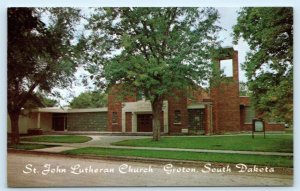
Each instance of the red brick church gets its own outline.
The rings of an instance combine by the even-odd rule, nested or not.
[[[161,132],[167,134],[220,134],[230,132],[252,131],[252,119],[256,116],[254,111],[250,106],[249,97],[239,96],[238,52],[233,50],[233,47],[226,50],[231,53],[218,59],[217,58],[218,68],[222,68],[224,64],[229,64],[229,74],[219,83],[208,91],[204,91],[202,87],[191,88],[187,88],[187,94],[179,91],[174,91],[175,96],[166,97],[163,103],[163,108],[161,112]],[[108,107],[100,108],[73,109],[71,108],[38,108],[27,111],[27,115],[21,116],[19,121],[20,133],[25,134],[32,128],[42,129],[44,132],[61,131],[74,132],[72,131],[91,132],[103,132],[107,133],[112,132],[129,133],[148,132],[152,132],[153,123],[151,106],[150,102],[137,95],[129,97],[123,101],[117,98],[121,94],[118,90],[119,85],[115,85],[110,91],[108,97]],[[266,131],[283,131],[285,126],[281,123],[266,122]],[[8,117],[8,132],[11,132],[10,122]]]
[[[222,57],[217,60],[220,69],[223,60],[229,60],[232,65],[230,75],[225,77],[231,80],[219,84],[208,92],[204,91],[200,86],[195,89],[190,89],[188,95],[185,93],[175,92],[176,96],[168,97],[163,101],[163,110],[161,116],[161,132],[168,134],[184,134],[188,133],[193,134],[222,134],[228,132],[234,132],[251,131],[252,127],[252,119],[255,118],[255,113],[250,106],[249,97],[239,96],[239,79],[238,56],[238,52],[230,48],[231,56]],[[133,95],[123,101],[117,100],[118,92],[118,86],[114,86],[109,93],[108,98],[108,118],[107,131],[112,132],[151,132],[153,124],[152,117],[152,111],[150,102]],[[279,131],[284,129],[284,125],[280,123],[265,122],[266,130]]]

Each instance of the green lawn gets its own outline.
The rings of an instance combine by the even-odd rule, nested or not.
[[[293,152],[293,135],[267,135],[265,140],[262,135],[255,135],[255,139],[252,139],[251,135],[222,136],[200,137],[180,137],[182,136],[174,137],[162,137],[160,141],[157,142],[152,140],[151,138],[138,139],[126,140],[118,142],[113,143],[112,145],[123,146],[146,147],[174,148],[202,149],[221,150],[229,150],[252,151],[265,151],[288,152]]]
[[[77,155],[82,154],[96,155],[105,156],[127,156],[140,157],[153,158],[172,159],[185,160],[211,162],[233,163],[235,164],[240,163],[249,164],[253,164],[266,166],[281,167],[293,167],[293,157],[279,156],[250,155],[236,154],[231,154],[209,153],[199,153],[183,151],[161,151],[133,149],[125,149],[105,148],[89,147],[84,148],[76,149],[62,152],[62,153],[67,154],[73,154]]]
[[[40,149],[52,147],[55,147],[55,145],[51,145],[37,144],[27,144],[24,143],[20,144],[10,144],[9,143],[8,148],[12,148],[20,150],[29,150]]]
[[[92,138],[87,136],[68,135],[58,135],[56,136],[40,136],[30,137],[22,138],[21,141],[38,142],[42,142],[59,143],[83,143],[92,140]]]

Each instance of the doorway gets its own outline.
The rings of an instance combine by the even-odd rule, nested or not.
[[[189,109],[188,112],[188,117],[189,131],[190,133],[201,134],[205,134],[205,122],[204,124],[205,114],[204,109]]]
[[[67,114],[59,113],[54,113],[52,117],[52,129],[55,131],[63,131],[67,130]]]
[[[138,114],[137,117],[137,131],[140,132],[152,132],[153,125],[153,121],[152,114]]]

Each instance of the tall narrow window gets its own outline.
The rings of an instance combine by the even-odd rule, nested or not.
[[[222,70],[225,77],[233,77],[233,60],[231,59],[227,59],[225,60],[221,60],[220,63],[220,69]]]
[[[254,109],[248,106],[249,107],[245,107],[245,123],[252,123],[252,121],[255,117],[255,113]]]
[[[112,112],[112,123],[115,124],[117,123],[117,112]]]
[[[174,123],[180,124],[181,122],[181,114],[180,110],[175,110],[174,115]]]

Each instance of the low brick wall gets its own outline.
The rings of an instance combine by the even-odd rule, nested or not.
[[[86,113],[69,113],[67,117],[67,127],[68,131],[106,131],[107,129],[107,112],[90,112]]]
[[[279,124],[271,123],[266,122],[265,125],[266,131],[284,131],[285,129],[285,128],[284,124],[278,123]],[[252,131],[252,124],[243,124],[243,131]]]

